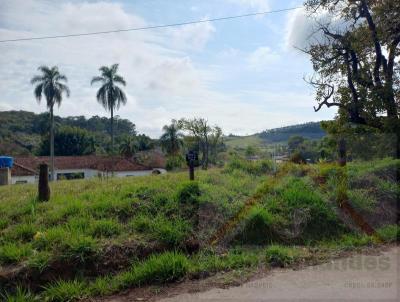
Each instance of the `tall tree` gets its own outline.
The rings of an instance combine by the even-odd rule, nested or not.
[[[400,29],[400,1],[388,0],[306,0],[305,5],[311,16],[315,16],[316,24],[315,33],[321,33],[322,37],[317,37],[305,51],[311,56],[315,74],[310,83],[316,88],[318,104],[314,111],[318,111],[324,106],[330,107],[335,106],[339,108],[339,114],[342,121],[365,125],[391,132],[399,131],[400,65],[399,61]],[[327,12],[333,17],[329,20],[323,17]]]
[[[67,77],[60,73],[57,66],[49,67],[45,66],[41,66],[37,69],[42,73],[39,75],[35,75],[31,80],[31,85],[36,85],[34,91],[35,97],[40,104],[43,94],[46,99],[46,105],[50,112],[50,145],[51,167],[51,178],[52,182],[55,178],[54,171],[54,115],[53,111],[55,103],[59,106],[61,105],[63,93],[65,93],[68,98],[70,94],[70,91],[68,87],[65,83],[67,82]]]
[[[198,145],[198,149],[201,150],[202,156],[201,160],[203,169],[207,169],[209,164],[209,157],[212,146],[212,140],[218,142],[222,136],[222,130],[217,126],[211,127],[206,119],[202,118],[198,118],[188,119],[183,118],[178,121],[178,125],[181,129],[185,130],[190,133],[190,135],[194,137]]]
[[[127,98],[124,92],[117,84],[120,84],[126,87],[126,83],[123,77],[117,74],[119,64],[113,64],[111,67],[103,66],[99,68],[101,76],[95,76],[91,81],[91,85],[98,82],[102,84],[98,91],[96,96],[98,101],[106,110],[110,111],[111,115],[111,153],[114,153],[114,111],[119,109],[121,105],[125,105],[127,101]]]
[[[133,156],[138,150],[138,144],[134,137],[130,136],[127,136],[123,137],[119,147],[120,154],[128,158]]]
[[[177,155],[183,145],[183,135],[180,131],[179,127],[176,121],[172,119],[172,123],[169,125],[165,125],[163,128],[164,133],[161,135],[160,140],[161,145],[164,151],[169,155]]]

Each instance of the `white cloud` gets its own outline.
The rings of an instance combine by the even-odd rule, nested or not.
[[[285,49],[288,50],[296,48],[304,49],[312,43],[319,41],[324,41],[324,36],[321,30],[319,30],[319,24],[329,25],[332,31],[337,31],[342,32],[352,23],[341,19],[338,17],[327,11],[321,10],[316,14],[312,15],[303,8],[300,9],[294,10],[288,13],[287,21],[285,31],[285,37],[284,41]]]
[[[259,11],[259,12],[263,11],[267,11],[270,9],[269,0],[227,0],[228,2],[244,7],[246,7],[255,11]]]
[[[202,50],[205,46],[213,34],[216,30],[211,22],[205,22],[203,23],[191,24],[175,28],[170,31],[172,42],[174,46],[181,49],[185,49]],[[202,19],[205,20],[206,18]]]
[[[262,46],[264,47],[259,47],[247,57],[247,61],[248,65],[252,70],[259,71],[265,70],[270,64],[275,62],[279,59],[279,55],[270,48],[266,46]]]

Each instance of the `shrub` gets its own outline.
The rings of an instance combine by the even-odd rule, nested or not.
[[[277,245],[272,245],[267,248],[266,253],[266,259],[268,263],[272,266],[275,266],[284,267],[289,265],[296,261],[298,257],[298,253],[296,252],[295,248],[293,248]]]
[[[161,242],[166,244],[169,248],[183,246],[185,239],[187,239],[190,233],[190,228],[189,224],[185,221],[181,219],[175,219],[171,220],[164,217],[156,218],[152,226],[152,232],[156,239]]]
[[[226,173],[227,172],[233,172],[234,170],[238,170],[243,171],[249,174],[255,175],[257,176],[265,174],[271,171],[272,171],[273,165],[271,161],[269,160],[254,160],[256,161],[248,160],[244,159],[237,156],[234,156],[227,164],[225,168]]]
[[[264,208],[260,206],[256,206],[251,209],[249,214],[245,220],[244,228],[238,236],[239,240],[245,243],[257,244],[261,244],[274,241],[278,239],[276,234],[273,229],[273,225],[277,220]]]
[[[68,281],[61,280],[55,282],[49,286],[45,288],[44,295],[47,301],[51,301],[64,302],[74,301],[86,297],[88,293],[86,284],[84,282],[76,280]]]
[[[110,219],[104,219],[102,220],[98,220],[91,223],[90,228],[90,234],[94,237],[111,237],[120,233],[121,229],[121,227],[119,223],[114,220]]]
[[[394,225],[388,225],[377,230],[377,233],[380,239],[381,238],[383,241],[388,242],[393,242],[398,241],[398,240],[400,236],[400,228],[398,225],[392,224]]]
[[[149,216],[143,214],[139,214],[133,218],[130,223],[130,226],[133,227],[136,231],[141,232],[146,232],[150,231],[153,223],[153,219]]]
[[[198,182],[191,181],[190,182],[186,182],[182,184],[177,193],[177,198],[180,203],[185,204],[197,204],[199,199],[198,197],[202,194],[201,193]]]
[[[296,164],[305,164],[306,162],[305,158],[303,156],[300,152],[294,152],[290,157],[290,161]]]
[[[322,196],[308,183],[302,179],[290,177],[279,187],[275,189],[277,194],[270,197],[265,201],[265,206],[269,212],[275,216],[280,217],[281,221],[286,223],[286,230],[291,232],[291,237],[303,240],[317,240],[332,237],[343,232],[344,228],[330,205],[322,199]]]
[[[347,191],[348,197],[352,205],[357,209],[363,210],[368,212],[372,212],[374,209],[377,203],[376,199],[373,196],[367,189],[352,189],[354,190],[349,190]]]
[[[20,262],[23,259],[30,255],[31,251],[32,251],[30,246],[28,245],[21,245],[23,244],[18,245],[14,243],[6,243],[5,245],[1,246],[0,247],[0,263],[2,263],[7,264]]]
[[[183,157],[181,156],[168,156],[166,160],[166,169],[169,171],[182,168],[185,166],[185,161]]]

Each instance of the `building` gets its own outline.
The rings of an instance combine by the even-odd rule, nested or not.
[[[114,157],[91,155],[86,156],[55,156],[55,180],[72,179],[87,179],[95,177],[103,177],[112,176],[119,177],[140,176],[149,175],[155,173],[166,173],[166,170],[158,167],[154,168],[142,165],[133,160],[121,157]],[[50,166],[51,161],[50,157],[36,157],[31,156],[27,157],[15,157],[13,166],[11,170],[11,180],[12,184],[29,183],[35,183],[38,179],[38,168],[41,163],[46,163]]]

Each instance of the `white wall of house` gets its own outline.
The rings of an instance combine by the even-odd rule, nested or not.
[[[141,176],[150,175],[152,174],[153,170],[145,170],[141,171],[118,171],[114,172],[114,176],[119,177],[137,176]]]
[[[36,178],[33,174],[32,176],[12,176],[11,179],[11,183],[14,184],[18,184],[27,183],[31,184],[36,182]]]
[[[97,177],[99,172],[97,170],[91,169],[56,169],[55,172],[56,177],[55,177],[57,180],[57,175],[59,174],[78,173],[84,173],[84,178],[86,179],[90,178]]]

